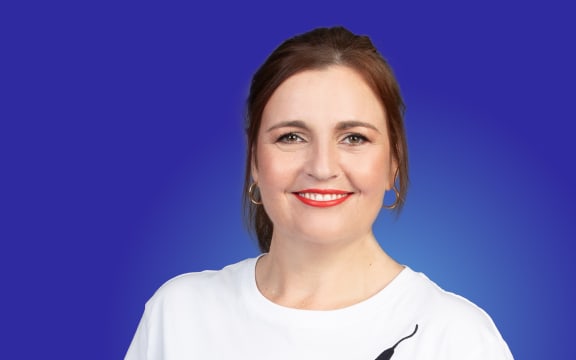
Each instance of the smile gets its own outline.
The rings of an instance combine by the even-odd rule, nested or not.
[[[295,192],[293,193],[300,201],[307,205],[317,207],[329,207],[338,205],[345,201],[353,193],[339,190],[321,190],[311,189]]]

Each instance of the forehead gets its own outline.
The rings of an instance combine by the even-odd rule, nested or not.
[[[272,95],[265,107],[262,117],[262,121],[268,123],[276,121],[295,120],[311,121],[316,120],[327,120],[331,121],[354,120],[370,121],[381,126],[385,126],[385,110],[381,102],[364,79],[357,71],[345,66],[332,66],[321,70],[309,70],[298,73],[290,77],[281,84]]]

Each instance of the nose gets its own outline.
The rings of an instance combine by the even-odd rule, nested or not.
[[[321,181],[328,180],[337,177],[340,171],[338,156],[338,152],[335,144],[317,142],[314,146],[311,147],[309,154],[306,171],[309,176]]]

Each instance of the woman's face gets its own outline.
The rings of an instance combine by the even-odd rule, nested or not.
[[[391,154],[387,130],[385,109],[373,92],[360,75],[352,69],[342,66],[333,66],[326,69],[301,72],[289,78],[277,88],[264,109],[257,141],[257,149],[252,167],[252,174],[260,189],[263,205],[274,226],[273,243],[277,238],[294,239],[322,243],[354,240],[372,234],[372,225],[382,207],[384,192],[392,187],[395,167]]]

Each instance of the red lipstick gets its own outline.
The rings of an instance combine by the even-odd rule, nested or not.
[[[352,193],[346,191],[330,189],[307,189],[293,192],[297,199],[307,205],[317,207],[329,207],[338,205],[342,203],[347,200]]]

